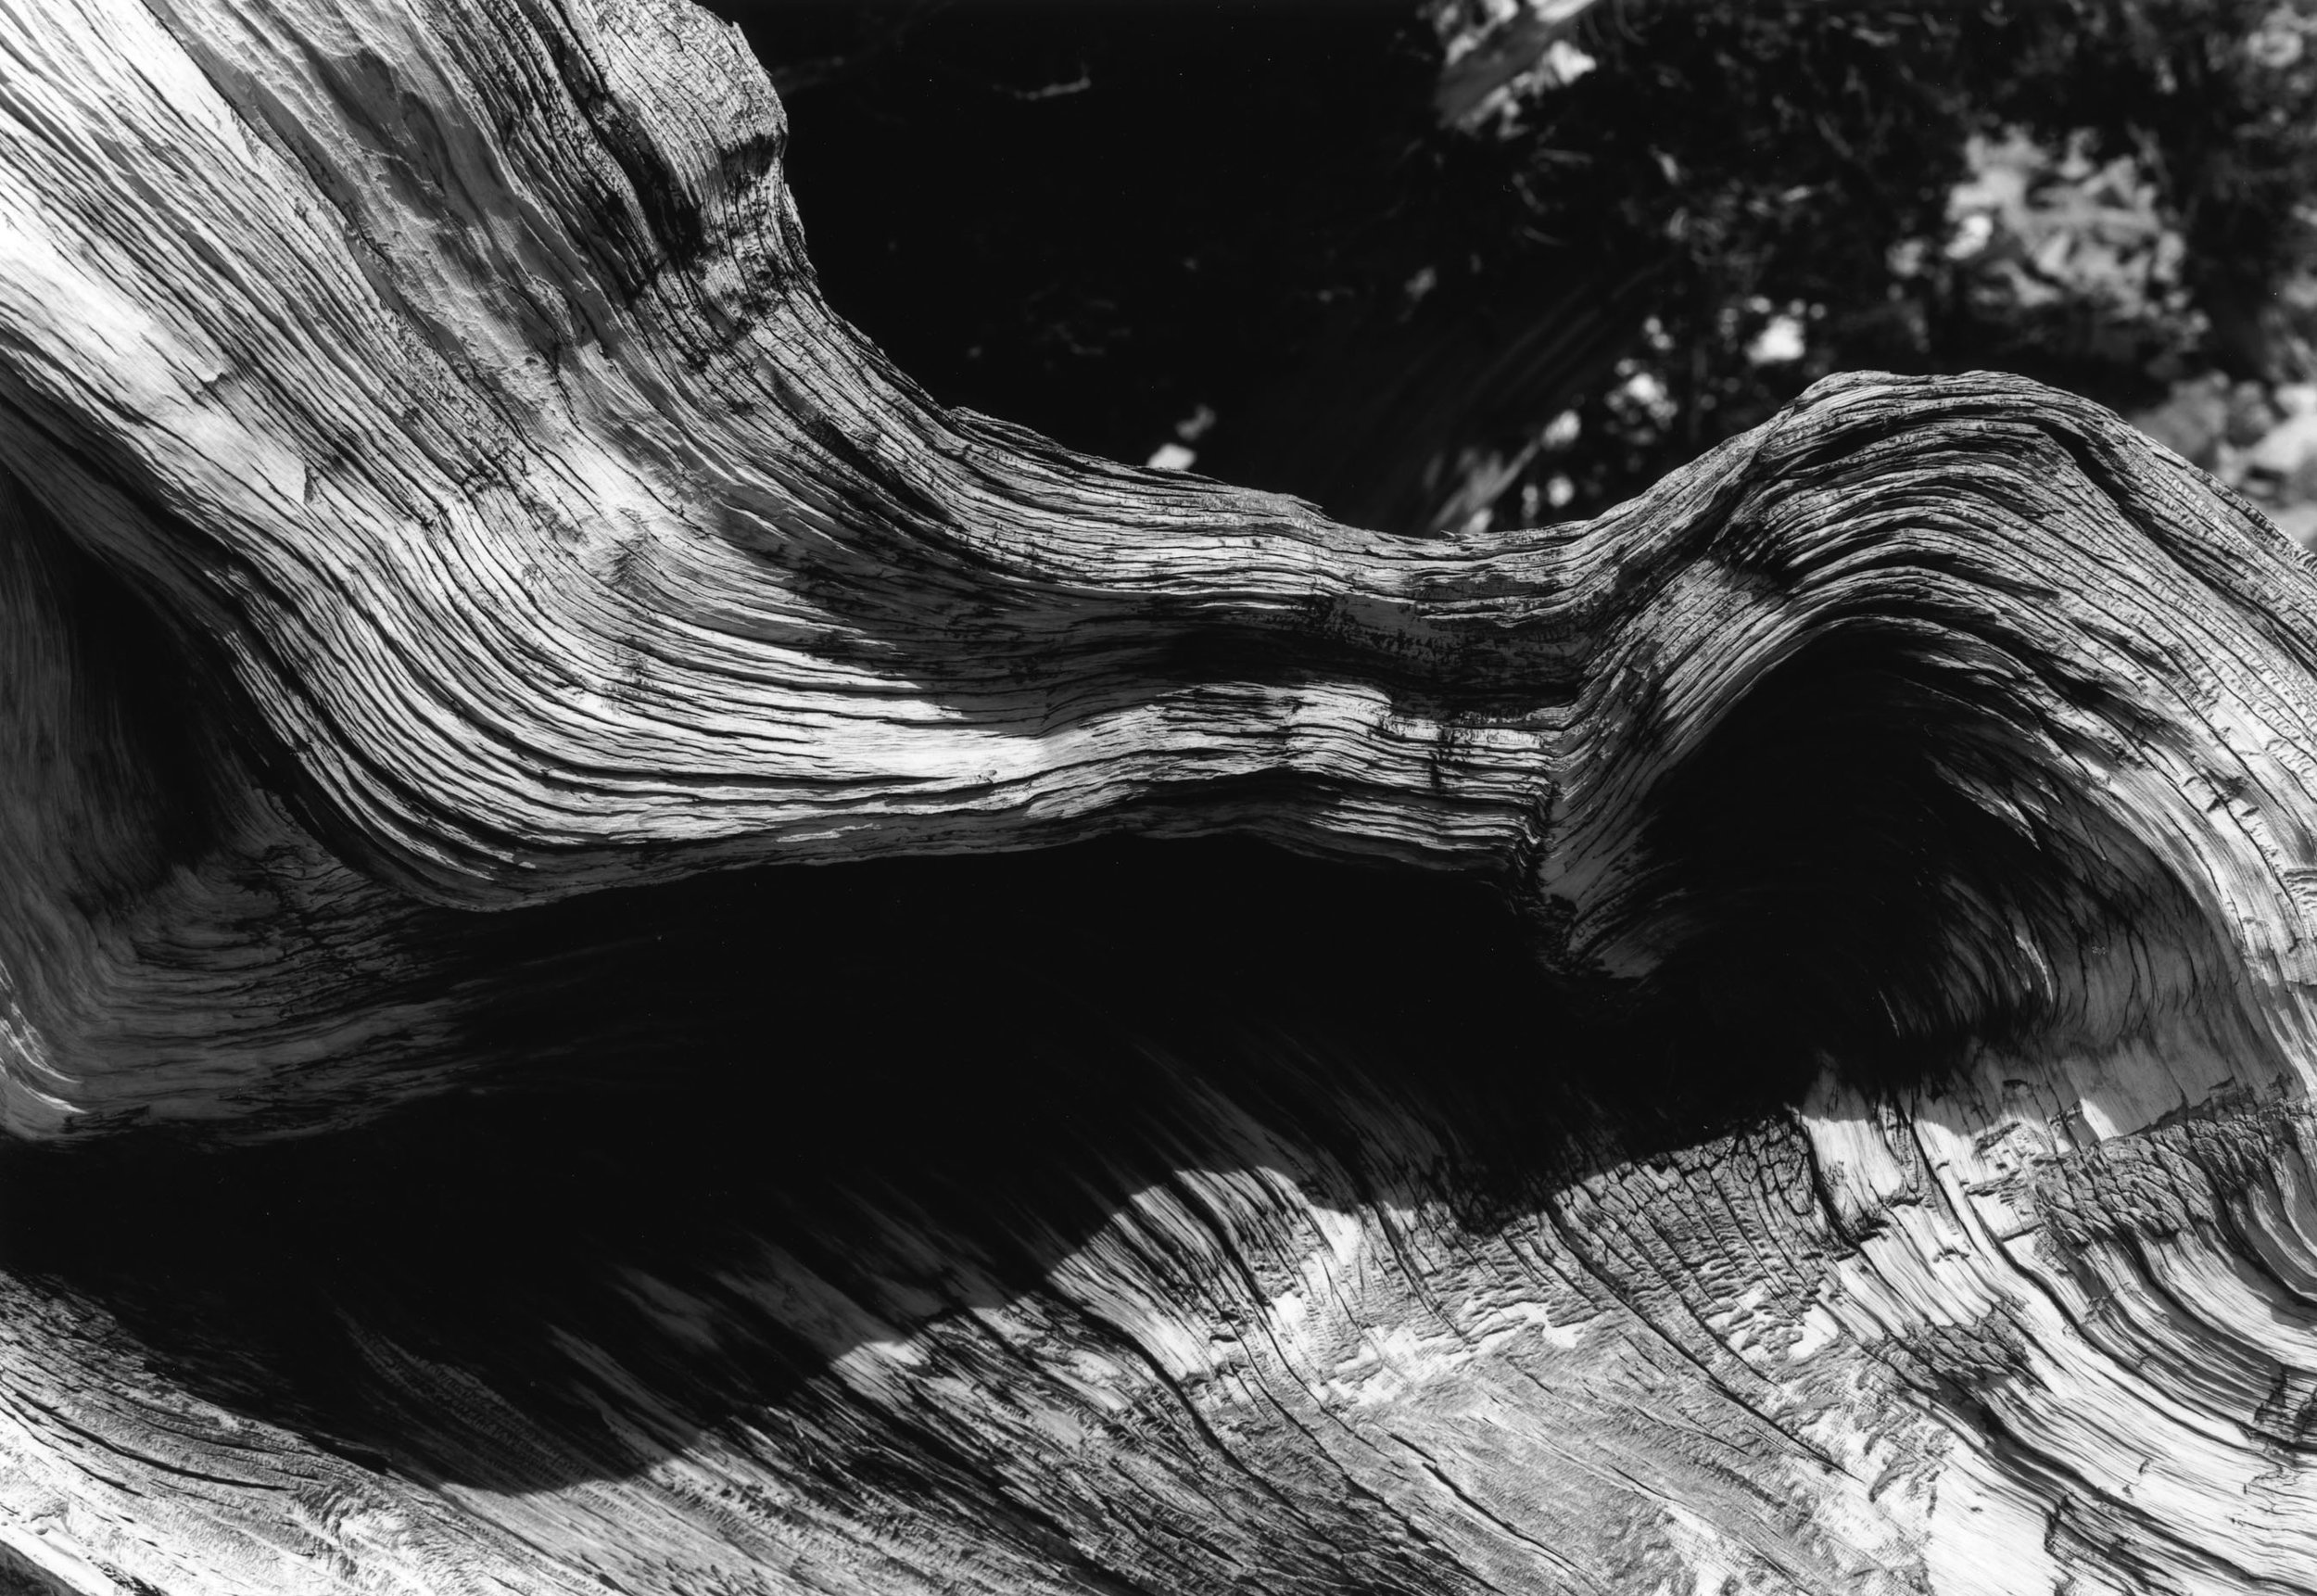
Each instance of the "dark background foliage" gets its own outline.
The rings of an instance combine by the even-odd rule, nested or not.
[[[1075,447],[1136,462],[1150,456],[1313,498],[1341,516],[1411,530],[1576,516],[1624,498],[1836,369],[2017,370],[2132,412],[2174,407],[2158,433],[2215,469],[2291,416],[2311,376],[2312,199],[2317,199],[2317,7],[2296,0],[2014,0],[1956,6],[1443,0],[1178,0],[1128,4],[953,0],[728,4],[782,88],[793,122],[791,178],[831,299],[941,398],[1031,424]]]

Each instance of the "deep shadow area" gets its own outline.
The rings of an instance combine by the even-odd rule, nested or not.
[[[710,8],[740,24],[783,100],[792,131],[782,170],[831,305],[940,399],[1028,424],[1071,448],[1139,464],[1161,445],[1193,448],[1200,474],[1308,498],[1353,524],[1424,533],[1476,449],[1519,450],[1546,420],[1601,385],[1667,294],[1668,247],[1656,227],[1538,225],[1538,195],[1516,145],[1447,133],[1436,107],[1445,48],[1423,11],[1399,0],[713,0]]]
[[[1410,158],[1428,129],[1438,47],[1417,11],[1378,0],[1138,0],[1097,6],[1028,0],[996,6],[902,0],[719,0],[710,8],[742,26],[789,109],[792,134],[784,172],[804,221],[815,268],[835,307],[936,397],[1031,425],[1073,448],[1138,462],[1203,403],[1237,423],[1241,393],[1270,381],[1330,313],[1314,285],[1348,295],[1414,272],[1435,241],[1411,234],[1401,215],[1433,178]]]
[[[1308,498],[1353,524],[1421,534],[1479,447],[1518,450],[1546,420],[1601,384],[1667,291],[1664,239],[1601,224],[1540,233],[1531,181],[1512,145],[1445,133],[1436,107],[1444,47],[1422,9],[1391,0],[714,0],[710,9],[739,23],[780,95],[792,129],[783,171],[830,304],[940,399],[1030,425],[1070,448],[1139,464],[1161,446],[1193,449],[1200,474]]]
[[[2172,869],[2085,790],[2107,756],[2021,683],[2042,664],[2003,652],[1987,638],[1929,646],[1919,630],[1884,620],[1829,629],[1766,673],[1652,794],[1645,831],[1651,882],[1627,901],[1668,955],[1628,1001],[1696,1003],[1723,1034],[1754,1036],[1767,1053],[1829,1058],[1872,1091],[1903,1094],[1941,1078],[1977,1044],[2026,1048],[2053,1036],[2095,1048],[2228,986],[2229,955]],[[2175,734],[2054,668],[2045,680],[2090,722],[2135,727],[2143,747],[2158,748]]]
[[[1220,1092],[1341,1172],[1349,1188],[1314,1195],[1342,1208],[1393,1173],[1378,1115],[1456,1149],[1436,1182],[1479,1222],[1524,1209],[1614,1144],[1630,1156],[1773,1108],[1799,1082],[1791,1061],[1749,1060],[1659,1013],[1647,1031],[1608,1034],[1581,1020],[1533,962],[1519,926],[1485,891],[1458,880],[1310,863],[1253,844],[1108,842],[1028,855],[765,870],[480,918],[510,956],[546,945],[621,950],[558,999],[489,1016],[563,1061],[349,1132],[222,1152],[146,1133],[74,1150],[0,1149],[6,1265],[101,1302],[194,1394],[413,1476],[525,1489],[629,1473],[686,1436],[665,1432],[648,1453],[605,1426],[598,1402],[621,1399],[569,1351],[569,1337],[608,1350],[690,1428],[798,1400],[829,1355],[719,1282],[770,1243],[893,1323],[973,1304],[897,1252],[880,1215],[936,1225],[943,1249],[973,1258],[971,1297],[1026,1293],[1139,1187],[1244,1155],[1208,1144],[1188,1096]],[[565,1443],[556,1455],[509,1448],[487,1411],[420,1410],[387,1365],[405,1356],[457,1372]],[[636,1297],[638,1275],[676,1287],[718,1323],[711,1342],[685,1337]]]

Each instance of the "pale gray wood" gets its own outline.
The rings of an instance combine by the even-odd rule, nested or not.
[[[0,1],[0,1114],[18,1145],[0,1330],[0,1577],[72,1590],[2267,1590],[2317,1588],[2311,991],[2317,853],[2317,590],[2307,559],[2240,500],[2094,406],[2012,378],[1846,376],[1593,523],[1423,541],[1357,531],[1281,498],[1095,461],[927,399],[820,301],[780,177],[781,108],[735,33],[675,0],[411,6]],[[463,1167],[328,1247],[248,1260],[204,1240],[208,1185],[345,1143],[282,1141],[410,1111],[480,1122],[442,1092],[564,1064],[557,1042],[485,1019],[587,1002],[679,918],[683,880],[746,866],[1029,849],[1112,832],[1246,837],[1477,878],[1509,901],[1589,1036],[1678,1040],[1693,1078],[1800,1059],[1803,1072],[1691,1122],[1649,1106],[1653,1056],[1585,1063],[1540,994],[1535,1118],[1457,1096],[1462,1058],[1386,1074],[1357,1045],[1243,1035],[1197,1058],[1146,1036],[1087,1044],[1089,1070],[1147,1070],[1161,1114],[1024,1146],[1044,1184],[955,1190],[896,1161],[768,1187],[596,1251],[624,1197],[462,1231]],[[487,927],[617,887],[647,888],[629,924],[513,960]],[[391,1298],[427,1256],[505,1245],[510,1285],[473,1268],[460,1312]],[[632,1138],[730,1158],[735,1129],[676,1090],[639,1109]],[[183,1214],[91,1216],[106,1183],[183,1156]],[[154,1270],[82,1264],[72,1244],[150,1233]],[[1475,1138],[1533,1141],[1522,1183],[1491,1188]],[[316,1348],[362,1404],[310,1412]]]

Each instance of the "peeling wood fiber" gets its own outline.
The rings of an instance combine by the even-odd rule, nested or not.
[[[1282,497],[1077,457],[1005,423],[937,405],[827,310],[782,181],[784,114],[736,32],[677,0],[0,0],[0,1578],[72,1591],[1085,1590],[2317,1590],[2317,1150],[2308,1118],[2317,950],[2317,588],[2308,561],[2245,503],[2093,405],[2013,378],[1844,376],[1594,522],[1422,540],[1354,530]],[[1077,897],[1006,852],[1197,838],[1246,893],[1190,946],[1131,923],[1164,869]],[[1423,886],[1234,854],[1225,839],[1430,869]],[[877,1045],[833,1049],[792,1016],[817,1003]],[[1262,975],[1224,996],[1218,947]]]
[[[1815,1020],[1811,1042],[1943,1040],[1993,1025],[2059,1026],[2097,1041],[2183,1007],[2225,1009],[2282,1071],[2308,1051],[2300,879],[2317,866],[2308,813],[2310,581],[2301,558],[2244,505],[2091,406],[2008,378],[1831,378],[1782,416],[1592,524],[1440,540],[1354,532],[1281,498],[1074,457],[994,421],[934,406],[826,310],[779,178],[781,109],[733,31],[686,6],[131,6],[19,1],[7,22],[0,449],[41,515],[150,604],[220,689],[204,699],[244,773],[173,774],[99,716],[73,728],[101,758],[236,788],[259,834],[221,841],[218,868],[272,893],[336,867],[268,860],[279,826],[397,895],[446,907],[502,906],[750,863],[1019,848],[1105,833],[1235,834],[1478,873],[1530,914],[1566,970]],[[26,1036],[54,1038],[8,1074],[62,1107],[13,1108],[22,1130],[160,1105],[157,1092],[121,1086],[33,957],[11,971]],[[247,1049],[303,1067],[330,1049],[310,1036]],[[132,820],[70,867],[104,876]],[[61,880],[12,889],[32,903],[79,890]]]

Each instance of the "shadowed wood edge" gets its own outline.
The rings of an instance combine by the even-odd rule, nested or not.
[[[1416,1108],[1365,1123],[1389,1178],[1336,1181],[1286,1128],[1193,1070],[1184,1109],[1214,1158],[1145,1190],[994,1297],[968,1270],[906,1287],[875,1253],[848,1284],[773,1248],[686,1286],[635,1285],[663,1331],[755,1323],[817,1349],[804,1397],[624,1370],[602,1348],[587,1378],[625,1406],[618,1468],[563,1469],[551,1488],[449,1479],[192,1390],[100,1291],[11,1276],[7,1555],[96,1589],[2306,1589],[2313,590],[2306,560],[2240,500],[2080,400],[1999,376],[1821,383],[1766,425],[1587,525],[1418,541],[1335,526],[1309,505],[1070,455],[1003,422],[944,411],[820,302],[781,182],[779,102],[735,33],[663,0],[421,10],[11,0],[0,32],[0,448],[6,504],[6,887],[0,1026],[9,1128],[69,1141],[159,1121],[228,1142],[343,1127],[506,1061],[469,1022],[513,988],[546,1002],[575,978],[554,956],[485,969],[495,916],[615,887],[662,888],[713,869],[1025,849],[1121,833],[1246,837],[1478,875],[1518,912],[1557,987],[1612,1022],[1694,1012],[1706,1035],[1815,1061],[1816,1084],[1776,1111],[1640,1147],[1614,1117],[1510,1218],[1477,1225]],[[544,1455],[576,1445],[566,1419],[348,1317],[364,1375],[410,1412],[463,1410],[471,1444]],[[684,1379],[726,1394],[726,1422],[683,1433]],[[905,1469],[880,1504],[860,1448],[895,1450]],[[936,1217],[908,1220],[920,1253],[951,1250]]]

